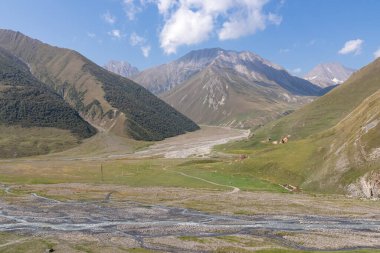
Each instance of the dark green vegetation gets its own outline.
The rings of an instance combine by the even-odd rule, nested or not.
[[[70,130],[75,134],[82,138],[86,138],[95,134],[95,129],[82,119],[77,112],[73,109],[60,97],[51,90],[46,88],[45,85],[32,76],[25,65],[0,48],[0,83],[1,87],[0,100],[0,122],[4,124],[13,125],[17,124],[26,127],[52,127]]]
[[[126,130],[135,140],[161,140],[165,138],[183,134],[186,132],[195,130],[200,128],[196,124],[171,107],[161,100],[157,99],[154,95],[141,86],[130,80],[103,70],[94,64],[90,63],[83,68],[94,76],[103,84],[103,88],[105,92],[105,99],[115,108],[117,108],[126,115]]]
[[[154,96],[146,90],[130,80],[111,73],[98,66],[75,51],[54,47],[28,37],[20,33],[7,30],[0,30],[0,45],[27,64],[35,77],[40,81],[47,84],[49,88],[61,96],[87,120],[93,125],[120,135],[126,135],[139,140],[159,140],[198,129],[197,125]],[[38,93],[31,96],[39,96]]]
[[[353,183],[364,196],[368,197],[372,194],[376,194],[376,179],[380,168],[379,157],[380,137],[379,133],[380,127],[380,82],[380,58],[354,74],[350,79],[329,93],[297,111],[283,118],[268,124],[255,132],[254,137],[247,141],[227,145],[219,148],[234,153],[248,153],[251,158],[244,161],[246,170],[253,172],[261,178],[280,183],[288,183],[301,186],[305,189],[329,192],[346,192],[356,194],[345,187]],[[365,180],[374,189],[369,189],[367,194],[357,180],[364,175],[371,175]],[[272,141],[279,141],[282,137],[291,135],[287,144],[273,145]]]
[[[34,77],[29,71],[26,65],[6,51],[0,48],[0,123],[2,126],[2,131],[0,143],[0,157],[13,157],[47,153],[53,150],[57,151],[77,143],[83,138],[87,138],[95,134],[96,130],[89,124],[81,118],[79,114],[73,109],[59,96]],[[23,130],[14,126],[29,128],[43,127],[56,128],[70,131],[77,138],[71,138],[69,133],[62,131],[55,131],[58,136],[63,135],[66,139],[59,143],[47,143],[55,139],[48,135],[52,132],[47,129],[47,138],[44,139],[42,132],[36,135],[41,136],[40,140],[29,135],[27,130]],[[35,129],[31,129],[31,133],[38,133]],[[21,133],[29,137],[24,139]],[[9,132],[11,135],[4,135]]]

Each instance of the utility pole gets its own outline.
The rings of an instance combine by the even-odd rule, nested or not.
[[[104,179],[103,174],[103,169],[102,162],[100,167],[101,173],[101,180],[103,183]]]

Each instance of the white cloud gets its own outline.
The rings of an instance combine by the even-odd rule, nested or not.
[[[124,11],[127,16],[129,20],[135,20],[136,15],[142,11],[144,6],[145,6],[146,2],[150,2],[151,1],[137,0],[123,0]]]
[[[147,58],[148,58],[151,50],[151,46],[149,45],[145,46],[140,47],[140,48],[142,52],[144,57]]]
[[[288,48],[282,48],[284,49],[280,49],[279,52],[283,54],[291,52],[290,51],[290,49]]]
[[[130,42],[131,46],[139,46],[142,53],[145,58],[148,58],[150,54],[151,48],[151,46],[149,45],[147,45],[147,40],[143,37],[139,35],[135,32],[133,32],[130,36]]]
[[[91,32],[87,32],[87,36],[91,38],[95,38],[96,36],[96,34]]]
[[[176,0],[158,0],[157,5],[158,9],[161,14],[167,14],[168,12],[177,2]]]
[[[123,35],[120,30],[116,29],[113,30],[107,33],[112,37],[117,39],[121,39],[119,38],[123,37]]]
[[[137,34],[138,33],[133,32],[130,36],[130,44],[133,46],[141,45],[145,43],[146,42],[145,38],[142,37]]]
[[[276,14],[263,12],[263,8],[270,0],[175,0],[156,0],[158,10],[164,17],[165,22],[160,34],[160,40],[161,46],[167,54],[175,53],[178,47],[182,45],[190,45],[199,43],[209,39],[212,35],[217,34],[220,40],[236,39],[248,35],[253,34],[259,30],[264,30],[268,24],[272,24],[279,25],[282,21],[282,17]],[[133,0],[124,0],[128,2]]]
[[[354,39],[356,40],[352,40],[345,42],[345,43],[342,49],[340,49],[338,53],[343,55],[353,53],[356,55],[360,54],[361,53],[362,45],[364,41],[360,39]]]
[[[278,25],[280,25],[282,22],[282,16],[276,15],[278,14],[270,13],[268,15],[268,21],[273,24]]]
[[[213,20],[213,16],[205,14],[199,12],[195,12],[187,8],[182,7],[174,13],[166,23],[163,28],[160,35],[160,40],[161,46],[167,54],[175,53],[178,46],[183,45],[188,45],[195,44],[199,43],[208,39],[214,27]]]
[[[116,17],[112,15],[108,10],[106,13],[102,15],[103,20],[108,23],[110,24],[114,24],[116,21]]]
[[[376,59],[380,57],[380,46],[377,51],[374,52],[374,58]]]

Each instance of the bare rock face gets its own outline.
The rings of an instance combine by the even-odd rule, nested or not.
[[[347,191],[350,196],[355,197],[362,198],[375,199],[379,199],[380,197],[380,172],[376,171],[375,173],[374,171],[366,174],[360,178],[354,183],[351,184],[347,186]]]
[[[232,75],[249,82],[252,86],[257,85],[261,85],[261,87],[280,88],[292,94],[306,96],[314,96],[319,95],[320,87],[297,77],[292,76],[282,67],[265,59],[254,53],[246,51],[240,52],[218,48],[210,48],[193,51],[172,62],[143,71],[136,75],[132,79],[152,92],[159,95],[172,90],[177,87],[186,85],[190,81],[200,75],[205,71],[215,70],[214,72],[217,76],[229,79]],[[233,81],[230,81],[230,85],[233,86]]]
[[[265,59],[254,53],[246,51],[240,52],[218,48],[212,48],[193,51],[172,62],[146,70],[131,78],[163,99],[163,100],[194,121],[200,124],[242,128],[256,128],[270,121],[282,116],[284,112],[294,110],[305,104],[310,102],[317,96],[321,95],[322,88],[303,79],[290,75],[284,68]]]

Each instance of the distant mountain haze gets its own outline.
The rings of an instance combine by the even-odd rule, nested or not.
[[[103,66],[105,69],[114,73],[128,78],[136,75],[140,72],[137,67],[132,66],[131,64],[125,61],[122,61],[110,60],[108,63]]]
[[[141,72],[136,76],[132,79],[134,80],[156,94],[160,94],[168,91],[183,83],[188,80],[193,76],[205,68],[224,50],[220,49],[205,49],[203,50],[193,51],[178,59],[172,62],[155,67],[151,68]]]
[[[309,102],[323,91],[320,87],[300,78],[290,75],[284,68],[250,52],[239,52],[217,48],[193,51],[175,61],[143,71],[133,78],[137,82],[156,94],[184,114],[198,123],[203,124],[219,125],[235,127],[257,127],[282,115],[286,114],[304,104]]]
[[[325,88],[331,86],[340,84],[346,81],[355,71],[355,70],[346,67],[338,63],[326,63],[322,64],[319,64],[303,77],[307,80],[320,87]]]

